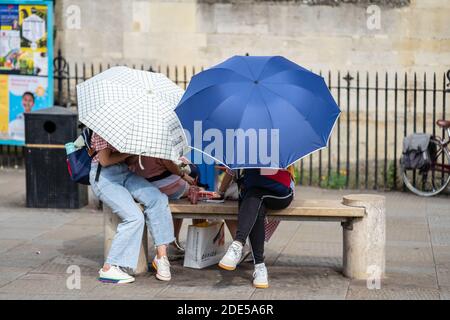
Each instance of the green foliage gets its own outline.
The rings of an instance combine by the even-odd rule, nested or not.
[[[298,184],[299,184],[300,177],[300,173],[299,168],[297,165],[294,165],[294,173],[295,183]]]
[[[324,188],[333,189],[341,189],[345,188],[346,184],[346,174],[342,172],[336,173],[338,172],[332,172],[329,177],[322,177],[322,179],[320,183],[320,187]]]
[[[391,190],[393,190],[395,187],[397,178],[395,174],[395,165],[394,161],[390,161],[388,165],[387,174],[387,185],[386,187]]]

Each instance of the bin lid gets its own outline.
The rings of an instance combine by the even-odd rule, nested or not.
[[[77,115],[77,112],[70,108],[63,107],[57,106],[53,106],[53,107],[41,109],[29,112],[30,113],[25,113],[25,117],[27,114],[40,115],[38,114],[47,115]]]

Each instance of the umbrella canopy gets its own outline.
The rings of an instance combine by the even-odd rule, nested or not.
[[[161,74],[131,69],[121,66],[111,68],[78,85],[77,90],[79,120],[111,144],[120,152],[154,157],[172,160],[177,160],[187,148],[185,137],[179,121],[174,111],[183,94],[183,90],[165,76]]]
[[[267,57],[249,56],[235,56],[194,76],[175,111],[184,127],[190,134],[193,141],[189,141],[191,147],[207,154],[230,168],[284,168],[312,152],[327,146],[333,127],[340,113],[339,108],[335,102],[323,78],[280,56]]]

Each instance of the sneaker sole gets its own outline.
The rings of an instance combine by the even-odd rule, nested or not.
[[[165,277],[161,275],[160,274],[156,273],[155,277],[159,280],[164,281],[170,281],[171,279],[171,277]],[[154,261],[152,261],[152,266],[156,272],[157,272],[157,267]]]
[[[170,281],[171,279],[171,277],[164,277],[160,275],[157,273],[155,277],[159,280],[162,281]]]
[[[260,289],[264,289],[269,288],[269,284],[253,284],[254,287]]]
[[[103,283],[123,284],[130,283],[134,282],[136,280],[134,279],[127,279],[121,280],[105,278],[98,278],[99,281]]]
[[[235,267],[225,265],[221,263],[219,263],[218,266],[223,269],[229,271],[233,271],[236,269],[236,265]]]

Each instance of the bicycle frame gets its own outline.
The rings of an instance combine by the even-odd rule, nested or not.
[[[446,131],[449,138],[446,139],[446,140],[435,137],[436,141],[437,139],[441,145],[442,149],[440,150],[446,154],[449,159],[450,157],[450,151],[448,147],[450,143],[450,128],[447,128]],[[439,163],[436,161],[431,164],[431,169],[440,168],[440,170],[444,173],[449,173],[450,175],[450,164]],[[436,160],[437,159],[442,156],[440,154],[436,156]]]

